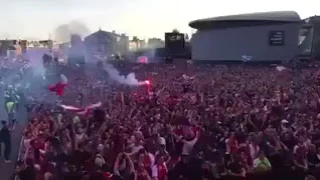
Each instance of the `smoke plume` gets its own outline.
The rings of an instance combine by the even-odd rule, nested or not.
[[[83,23],[81,21],[77,21],[75,20],[68,23],[59,25],[55,30],[54,33],[54,40],[60,43],[69,42],[70,40],[71,35],[76,34],[80,36],[82,38],[89,34],[90,32],[89,28]]]
[[[24,76],[21,82],[23,84],[29,84],[28,93],[24,90],[21,90],[25,93],[31,95],[35,99],[47,102],[53,102],[57,99],[54,96],[47,92],[46,87],[45,89],[47,83],[52,83],[47,81],[46,77],[46,70],[43,64],[43,60],[42,58],[44,54],[51,54],[48,48],[29,48],[27,52],[23,55],[29,60],[29,67],[24,75]]]
[[[31,69],[32,69],[33,75],[36,76],[40,77],[44,79],[45,77],[45,69],[44,67],[42,58],[44,54],[50,54],[49,49],[45,48],[29,48],[27,52],[25,54],[24,52],[24,57],[29,60],[29,64]]]
[[[147,84],[147,82],[145,81],[140,81],[135,77],[135,73],[130,73],[126,76],[122,75],[120,75],[120,73],[115,67],[110,64],[108,64],[104,66],[104,68],[108,73],[110,76],[110,78],[116,81],[121,84],[124,84],[132,86],[138,86]]]

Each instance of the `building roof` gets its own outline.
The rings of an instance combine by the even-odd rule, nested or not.
[[[315,23],[319,23],[320,21],[320,16],[314,15],[316,16],[312,16],[305,19],[304,20],[305,23],[312,23],[310,24]]]
[[[97,31],[91,34],[84,38],[85,43],[86,42],[90,41],[94,41],[105,42],[121,38],[128,37],[124,34],[118,34],[114,32],[110,32],[104,31],[100,29],[100,30]]]
[[[225,25],[226,23],[243,22],[251,22],[249,23],[259,22],[301,22],[301,19],[298,13],[293,11],[275,11],[271,12],[262,12],[256,13],[242,14],[236,15],[222,16],[210,18],[201,19],[192,21],[189,24],[190,27],[198,29],[204,27],[208,27],[208,25],[211,25],[213,29],[214,27],[215,29],[214,25],[223,23]]]
[[[97,31],[87,36],[87,37],[90,36],[111,36],[120,37],[122,36],[114,32],[110,32],[104,31],[100,29],[100,30]]]
[[[109,34],[109,33],[105,31],[101,30],[95,32],[91,34],[90,34],[86,37],[84,39],[92,37],[101,37],[102,35],[102,37],[110,35]]]

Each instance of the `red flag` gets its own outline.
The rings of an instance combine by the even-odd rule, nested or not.
[[[56,95],[61,96],[64,94],[64,90],[66,86],[68,83],[68,79],[62,74],[61,73],[61,78],[60,82],[57,83],[53,85],[49,85],[48,88],[50,91],[56,93]]]
[[[63,84],[59,82],[60,83],[58,83],[54,85],[49,85],[48,88],[49,90],[55,93],[57,94],[55,95],[62,96],[64,93],[64,89],[67,84]]]

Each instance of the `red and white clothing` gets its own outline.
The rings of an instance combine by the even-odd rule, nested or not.
[[[145,168],[149,168],[153,167],[155,162],[155,158],[153,154],[149,153],[146,155],[144,155],[143,164]]]
[[[160,163],[156,164],[154,167],[153,165],[152,172],[152,178],[158,180],[165,180],[167,176],[168,171],[167,167],[165,163]]]
[[[227,140],[225,141],[227,153],[230,153],[228,154],[236,152],[238,149],[238,141],[234,138],[227,138],[229,139],[225,139]]]

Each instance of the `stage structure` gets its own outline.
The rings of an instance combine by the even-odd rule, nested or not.
[[[302,59],[306,59],[315,58],[316,60],[320,60],[320,16],[314,16],[303,20],[299,34],[299,42],[298,57]]]

